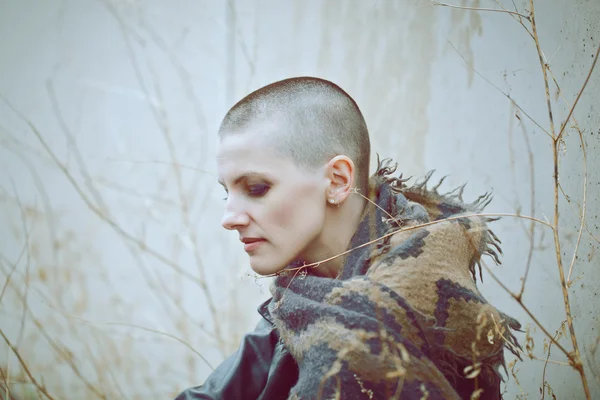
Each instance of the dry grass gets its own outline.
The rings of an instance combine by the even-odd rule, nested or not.
[[[198,198],[206,174],[203,167],[185,165],[173,127],[176,116],[167,112],[165,91],[156,67],[139,52],[147,39],[160,50],[177,75],[185,98],[192,107],[197,130],[207,132],[207,120],[186,68],[151,24],[141,18],[136,28],[130,26],[110,0],[103,0],[102,4],[118,26],[120,37],[126,44],[136,80],[150,104],[150,112],[169,156],[167,161],[134,161],[126,156],[127,164],[150,163],[163,168],[155,193],[148,195],[115,181],[104,181],[95,177],[78,147],[76,130],[65,115],[51,77],[46,83],[47,95],[65,144],[66,154],[48,142],[45,129],[3,96],[2,100],[16,122],[14,129],[4,122],[0,123],[1,140],[29,172],[37,199],[34,204],[22,202],[16,181],[9,187],[0,187],[2,205],[19,212],[19,226],[7,227],[22,246],[9,254],[0,254],[0,268],[3,278],[0,300],[3,317],[15,323],[0,329],[6,351],[0,370],[0,396],[9,399],[38,398],[132,398],[124,383],[133,382],[148,389],[132,397],[144,398],[156,393],[174,394],[182,388],[156,383],[169,374],[186,374],[192,383],[198,363],[212,369],[211,361],[228,352],[227,331],[223,326],[217,296],[210,284],[196,227],[200,218],[193,212],[212,199],[209,195]],[[529,157],[528,175],[532,186],[529,216],[518,212],[485,213],[480,215],[518,219],[528,223],[526,230],[529,247],[519,288],[513,291],[491,269],[484,265],[487,272],[529,317],[534,326],[528,331],[522,356],[543,364],[539,385],[541,399],[553,396],[552,383],[547,381],[547,366],[555,365],[577,371],[585,399],[592,399],[590,380],[600,381],[600,367],[594,363],[600,336],[586,349],[577,336],[577,320],[572,309],[574,284],[585,273],[577,269],[578,252],[584,242],[600,244],[600,240],[587,224],[588,178],[586,133],[575,117],[575,110],[592,76],[597,77],[596,63],[600,53],[600,45],[590,60],[589,72],[577,93],[565,95],[541,46],[534,2],[530,0],[527,9],[507,9],[498,1],[495,8],[432,2],[436,6],[455,8],[462,12],[501,13],[519,23],[531,39],[531,49],[539,60],[540,79],[544,85],[547,121],[536,120],[506,91],[501,89],[469,65],[471,69],[510,101],[520,122]],[[56,208],[51,194],[39,177],[39,167],[56,170],[67,188],[75,194],[77,201],[85,206],[88,217],[119,240],[123,252],[139,272],[139,285],[150,293],[169,321],[144,325],[132,322],[136,310],[117,311],[126,306],[118,294],[108,304],[97,307],[113,307],[120,320],[99,322],[84,317],[91,307],[88,282],[97,281],[105,291],[113,284],[104,266],[97,271],[83,270],[81,259],[102,265],[101,257],[86,248],[77,249],[79,234],[64,228],[59,219],[67,214]],[[537,240],[547,232],[552,238],[565,318],[559,326],[547,326],[536,316],[535,307],[524,301]],[[174,242],[185,243],[169,252],[161,249],[151,240],[147,224],[132,230],[112,208],[116,203],[108,199],[113,191],[134,198],[138,207],[148,198],[175,214],[180,221]],[[535,150],[535,157],[548,157],[553,165],[553,211],[550,219],[536,216],[534,182],[534,151],[529,143],[527,125],[546,134],[552,149],[550,155]],[[582,154],[581,171],[583,178],[578,204],[560,182],[561,158],[567,149],[567,134],[576,134]],[[147,365],[153,363],[136,349],[136,342],[156,340],[155,346],[163,346],[169,340],[191,355],[175,369],[169,359],[152,369]],[[201,292],[201,311],[210,317],[203,323],[186,308],[177,287],[186,284]],[[566,203],[579,220],[573,252],[565,257],[565,238],[562,221]],[[520,361],[515,360],[508,364],[513,383],[520,388]],[[554,91],[567,108],[566,117],[557,123],[557,102],[552,100]],[[199,342],[218,349],[219,355],[211,357],[196,347]],[[532,329],[538,329],[546,338],[542,346],[536,346]],[[140,370],[153,371],[154,375],[141,377],[132,372],[133,359]],[[44,376],[66,376],[62,381],[47,382]],[[166,187],[173,189],[174,199],[165,195]],[[185,178],[185,171],[195,174],[191,181]],[[209,145],[204,141],[199,147],[205,150]],[[50,354],[46,360],[37,353]],[[566,361],[557,359],[556,353],[561,354]],[[35,139],[29,142],[23,132]],[[522,391],[521,397],[533,396]],[[200,334],[202,340],[191,340]],[[589,355],[584,363],[584,351]]]

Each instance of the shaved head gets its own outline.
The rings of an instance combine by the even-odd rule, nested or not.
[[[364,195],[368,186],[369,170],[370,146],[368,130],[362,114],[354,100],[344,91],[333,83],[322,79],[309,77],[298,77],[275,82],[253,92],[234,105],[226,115],[219,129],[220,139],[233,134],[239,134],[265,124],[275,124],[276,128],[266,140],[280,154],[291,159],[299,166],[316,170],[337,155],[346,155],[353,161],[357,170],[355,178],[356,186]]]

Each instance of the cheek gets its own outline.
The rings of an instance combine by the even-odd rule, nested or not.
[[[304,236],[313,234],[322,227],[324,220],[324,207],[318,197],[313,194],[307,193],[294,193],[285,197],[287,198],[276,203],[272,209],[270,219],[274,225],[287,231],[283,234],[298,236],[298,239],[303,240]]]

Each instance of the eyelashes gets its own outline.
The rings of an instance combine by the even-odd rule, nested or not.
[[[256,185],[252,185],[248,186],[248,194],[252,197],[261,197],[265,195],[269,190],[270,186],[266,184],[254,184]]]
[[[225,189],[226,194],[224,198],[221,200],[226,201],[227,201],[229,194],[229,192],[225,186],[223,186],[224,191]]]
[[[252,185],[248,185],[246,191],[247,189],[247,192],[248,196],[257,198],[266,195],[267,193],[270,189],[270,185],[266,184],[256,184]],[[223,201],[227,201],[229,192],[227,191],[227,196],[223,197]]]

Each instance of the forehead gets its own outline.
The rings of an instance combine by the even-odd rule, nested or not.
[[[276,152],[272,142],[271,136],[264,132],[248,131],[230,134],[223,137],[218,144],[217,159],[217,168],[220,181],[224,182],[228,181],[232,181],[243,175],[252,174],[261,174],[273,177],[284,173],[288,175],[291,173],[295,174],[300,172],[292,161]]]

